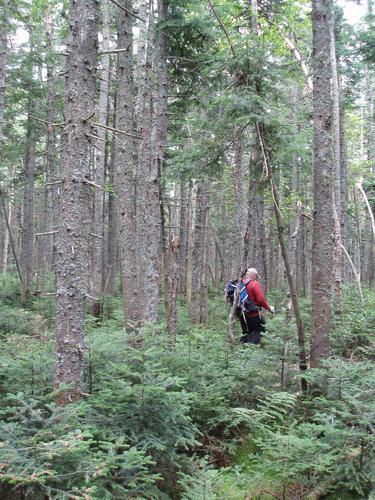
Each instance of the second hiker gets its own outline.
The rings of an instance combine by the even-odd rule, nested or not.
[[[274,307],[268,304],[265,297],[261,286],[258,280],[259,274],[255,268],[248,268],[245,273],[242,280],[243,285],[242,288],[243,292],[240,293],[240,308],[238,312],[240,317],[242,332],[241,343],[248,343],[259,344],[262,332],[265,332],[265,320],[261,314],[261,310],[262,308],[271,312],[274,313]]]

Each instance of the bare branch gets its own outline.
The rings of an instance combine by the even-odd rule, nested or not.
[[[214,7],[211,1],[212,0],[208,0],[208,3],[215,17],[216,18],[225,34],[225,35],[230,46],[231,51],[234,57],[236,57],[235,51],[231,41],[228,33],[224,25]]]

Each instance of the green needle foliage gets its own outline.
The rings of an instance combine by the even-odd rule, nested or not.
[[[282,312],[268,321],[268,331],[260,346],[229,348],[225,335],[226,310],[220,298],[210,298],[210,316],[216,318],[214,329],[190,325],[184,303],[179,304],[180,326],[175,347],[172,352],[161,321],[158,335],[153,336],[147,327],[140,333],[138,350],[125,342],[119,303],[114,301],[114,316],[98,326],[94,321],[88,328],[85,375],[86,394],[83,401],[62,409],[54,405],[52,384],[52,335],[44,321],[36,332],[3,333],[3,348],[0,355],[0,489],[3,495],[27,495],[37,500],[48,496],[53,499],[168,498],[198,499],[245,498],[291,498],[311,494],[348,494],[350,498],[368,498],[374,488],[375,446],[375,389],[371,356],[374,294],[366,291],[366,307],[349,328],[348,323],[355,306],[354,292],[345,293],[343,317],[337,319],[333,341],[335,356],[323,367],[305,374],[312,388],[321,387],[319,396],[301,395],[299,389],[295,325],[286,326]],[[310,305],[307,299],[303,303],[303,318],[308,318]],[[282,353],[284,353],[284,388],[280,384]]]

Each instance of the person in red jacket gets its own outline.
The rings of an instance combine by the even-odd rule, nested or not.
[[[265,297],[261,286],[258,280],[259,274],[255,268],[248,268],[243,278],[243,282],[246,286],[246,290],[249,298],[259,309],[258,311],[250,312],[245,312],[241,314],[241,324],[243,335],[241,338],[241,343],[248,343],[259,344],[262,332],[265,332],[265,321],[261,313],[262,308],[271,312],[274,313],[274,307],[268,304]]]

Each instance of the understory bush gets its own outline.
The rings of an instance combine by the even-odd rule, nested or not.
[[[281,297],[277,316],[268,320],[268,328],[260,346],[229,346],[226,337],[226,310],[221,297],[209,300],[210,317],[215,319],[206,327],[191,325],[184,303],[179,304],[179,329],[174,350],[170,349],[163,319],[156,328],[146,327],[134,338],[124,338],[120,300],[114,299],[111,318],[101,323],[89,319],[87,325],[85,367],[85,398],[62,409],[55,405],[52,384],[53,360],[53,332],[49,330],[47,320],[34,308],[30,322],[34,327],[24,331],[5,331],[0,356],[0,497],[4,498],[99,499],[114,498],[206,500],[228,498],[234,499],[307,498],[309,494],[348,494],[350,498],[372,498],[375,473],[375,384],[371,351],[367,350],[372,344],[373,294],[367,292],[363,315],[352,321],[352,331],[349,319],[353,298],[350,291],[344,295],[343,314],[336,317],[332,349],[334,356],[321,368],[305,373],[314,394],[301,394],[294,320],[288,322]],[[305,322],[309,321],[310,302],[302,301],[302,312]],[[239,339],[240,327],[235,323],[235,333]]]

